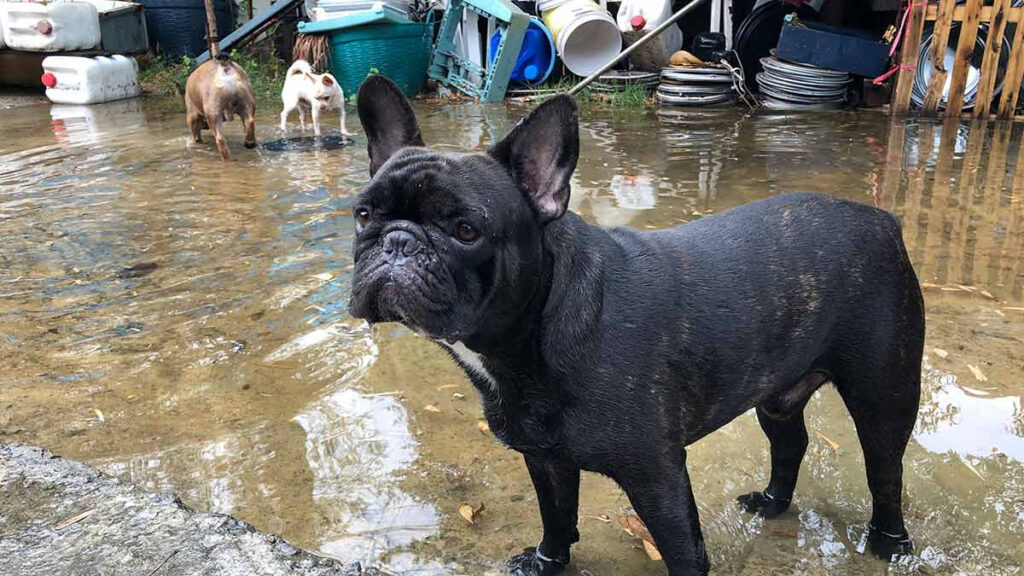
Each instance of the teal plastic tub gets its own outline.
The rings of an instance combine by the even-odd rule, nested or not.
[[[354,96],[363,80],[372,73],[383,75],[396,83],[407,97],[413,97],[421,90],[426,80],[429,60],[432,49],[432,27],[430,22],[411,22],[401,14],[385,7],[378,10],[363,12],[331,19],[299,24],[299,32],[305,34],[328,34],[331,53],[331,72],[338,80],[347,98]]]

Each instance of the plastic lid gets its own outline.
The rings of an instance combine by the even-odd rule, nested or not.
[[[646,26],[647,22],[643,15],[635,15],[630,21],[631,25],[634,30],[641,30]]]
[[[56,77],[51,73],[47,72],[41,76],[41,80],[42,84],[48,88],[52,88],[56,86],[57,82]]]
[[[538,79],[541,75],[541,71],[539,67],[533,64],[530,64],[525,67],[523,71],[523,75],[526,80],[532,82]]]

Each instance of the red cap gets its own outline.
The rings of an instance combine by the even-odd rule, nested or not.
[[[47,72],[41,76],[41,80],[42,84],[49,88],[53,88],[57,84],[57,80],[55,76],[51,73]]]
[[[634,30],[641,30],[646,26],[647,22],[643,15],[636,15],[630,21],[631,25]]]

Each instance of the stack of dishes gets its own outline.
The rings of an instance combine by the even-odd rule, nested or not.
[[[773,56],[760,59],[763,70],[755,76],[766,108],[788,110],[803,109],[814,110],[835,109],[841,107],[845,101],[850,77],[848,73],[780,60]]]
[[[659,77],[658,73],[634,71],[611,71],[601,76],[590,85],[590,90],[601,93],[611,93],[623,91],[627,87],[633,85],[643,85],[646,92],[650,93],[656,88],[659,82]]]
[[[729,71],[722,68],[712,67],[670,67],[662,70],[660,83],[657,88],[657,98],[660,104],[682,106],[703,106],[730,103],[736,99],[733,77]]]

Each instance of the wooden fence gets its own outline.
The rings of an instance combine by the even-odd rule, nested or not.
[[[944,113],[945,117],[959,117],[963,112],[965,91],[980,25],[984,24],[988,26],[984,55],[980,69],[980,80],[975,107],[966,116],[981,119],[1010,119],[1014,117],[1024,70],[1024,7],[1013,7],[1011,0],[994,0],[993,6],[982,6],[982,0],[969,0],[963,5],[957,5],[955,0],[911,0],[908,27],[901,51],[901,66],[892,105],[893,112],[900,114],[909,112],[917,63],[920,56],[921,42],[926,22],[933,22],[933,37],[930,46],[929,58],[935,70],[927,88],[922,111],[927,114],[937,114],[947,79],[951,77],[949,94]],[[960,32],[953,69],[945,70],[945,53],[953,25],[959,25]],[[995,88],[1000,78],[1006,78],[996,110],[992,110]],[[1009,62],[1003,75],[999,69],[1000,53],[1010,49]],[[1004,42],[1004,36],[1011,23],[1015,24],[1013,38],[1008,47]]]

